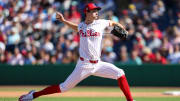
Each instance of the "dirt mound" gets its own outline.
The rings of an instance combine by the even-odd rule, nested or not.
[[[69,92],[54,94],[46,96],[44,97],[121,97],[124,95],[120,92],[70,92],[72,91]],[[175,96],[167,95],[163,95],[162,93],[156,92],[134,92],[132,93],[134,97],[173,97]],[[25,94],[28,92],[16,91],[0,91],[0,97],[18,97],[23,94]]]

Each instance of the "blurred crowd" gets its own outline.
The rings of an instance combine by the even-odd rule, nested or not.
[[[61,64],[74,63],[78,60],[79,56],[78,52],[79,42],[79,35],[67,26],[56,20],[55,16],[57,11],[62,12],[67,20],[71,21],[77,24],[84,20],[84,16],[82,10],[84,6],[90,0],[75,0],[77,1],[69,0],[0,0],[0,64],[22,65],[31,64]],[[102,54],[101,59],[107,62],[121,64],[134,64],[138,65],[147,64],[180,64],[180,9],[177,7],[180,7],[180,2],[177,0],[172,0],[177,3],[171,3],[171,6],[167,6],[168,0],[129,0],[127,7],[122,9],[118,9],[118,0],[92,0],[90,1],[103,8],[100,12],[100,18],[112,20],[120,23],[125,26],[129,33],[128,40],[122,40],[110,34],[112,27],[108,28],[104,31],[103,40]]]

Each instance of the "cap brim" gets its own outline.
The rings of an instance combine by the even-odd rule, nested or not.
[[[97,11],[101,10],[101,7],[97,7],[89,10],[99,10]],[[84,10],[84,13],[86,13],[86,10]]]
[[[97,7],[93,9],[101,10],[101,7]]]

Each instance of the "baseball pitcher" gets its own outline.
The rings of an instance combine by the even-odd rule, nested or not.
[[[101,77],[114,79],[118,81],[118,84],[120,88],[123,92],[126,97],[127,101],[133,101],[127,80],[126,79],[125,74],[123,70],[118,68],[114,65],[100,60],[101,53],[101,49],[103,32],[105,28],[111,26],[115,27],[112,32],[114,33],[121,38],[126,38],[127,36],[127,32],[121,24],[109,20],[99,19],[98,18],[98,11],[102,9],[101,8],[92,3],[88,3],[85,7],[84,9],[85,17],[85,21],[84,21],[79,24],[78,25],[73,23],[66,20],[61,13],[57,12],[56,15],[57,20],[61,21],[62,22],[70,27],[75,31],[77,31],[80,35],[80,43],[79,52],[80,56],[76,66],[74,70],[66,80],[58,85],[53,85],[46,88],[42,90],[37,92],[33,91],[31,91],[27,94],[26,95],[22,95],[19,99],[19,101],[30,101],[43,95],[46,95],[56,93],[62,93],[67,91],[76,86],[79,82],[92,75]],[[124,35],[117,35],[118,32]]]

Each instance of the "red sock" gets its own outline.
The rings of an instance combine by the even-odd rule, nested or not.
[[[121,76],[118,80],[118,84],[120,88],[123,92],[126,97],[127,101],[133,101],[133,99],[131,95],[130,89],[126,78],[124,74],[123,76]]]
[[[33,93],[33,97],[36,98],[40,96],[45,95],[56,93],[60,93],[61,91],[59,85],[54,85],[50,86],[38,92]]]

